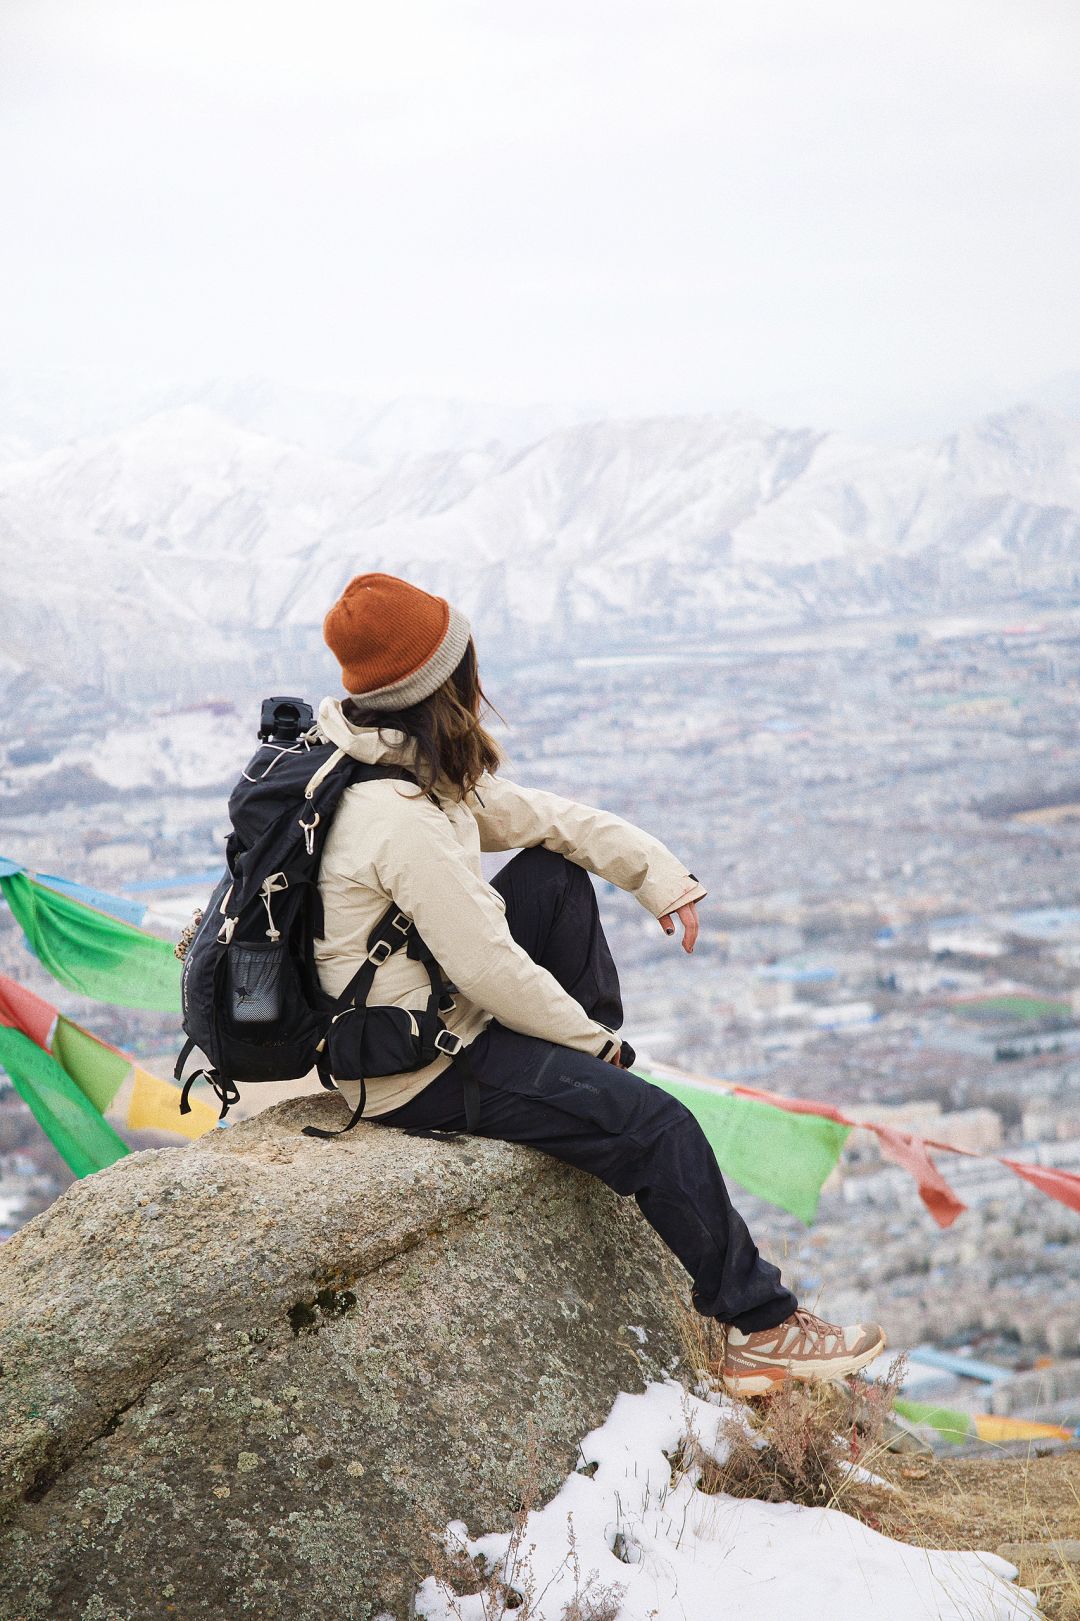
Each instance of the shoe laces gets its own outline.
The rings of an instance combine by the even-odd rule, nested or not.
[[[805,1308],[798,1308],[792,1315],[792,1323],[797,1325],[802,1343],[806,1343],[807,1339],[817,1338],[836,1341],[840,1346],[844,1344],[844,1327],[828,1322]]]

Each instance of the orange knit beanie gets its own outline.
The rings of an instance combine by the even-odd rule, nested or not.
[[[326,616],[323,629],[325,641],[342,666],[342,681],[349,694],[375,710],[404,709],[430,695],[451,675],[465,651],[472,631],[468,620],[443,599],[396,577],[376,572],[355,576]]]

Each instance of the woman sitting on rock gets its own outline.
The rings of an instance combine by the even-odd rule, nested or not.
[[[324,846],[319,883],[326,921],[315,955],[322,988],[337,997],[353,977],[371,931],[391,902],[409,916],[454,988],[454,1006],[444,1016],[479,1084],[479,1135],[531,1146],[593,1174],[621,1195],[634,1195],[644,1215],[692,1276],[695,1309],[727,1325],[724,1382],[733,1393],[760,1394],[789,1376],[820,1380],[855,1372],[883,1350],[884,1336],[876,1324],[837,1327],[800,1308],[775,1267],[763,1259],[729,1197],[711,1147],[693,1115],[673,1097],[628,1070],[634,1051],[616,1035],[623,1017],[617,973],[601,924],[590,872],[630,892],[670,936],[681,923],[683,950],[693,952],[704,887],[661,842],[614,814],[508,781],[497,774],[501,753],[479,719],[485,702],[468,621],[444,600],[387,574],[356,576],[326,617],[324,637],[341,664],[347,698],[323,700],[318,721],[325,738],[361,761],[406,767],[421,786],[383,777],[346,790]],[[467,1130],[462,1064],[449,1053],[421,1069],[369,1079],[365,1117],[383,1125],[425,1130]],[[399,950],[377,968],[368,1003],[422,1009],[431,987],[423,963]],[[519,851],[488,884],[482,874],[480,852]],[[354,1106],[360,1083],[337,1083]]]

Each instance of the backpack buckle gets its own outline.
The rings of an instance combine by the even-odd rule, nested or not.
[[[454,1058],[462,1049],[464,1045],[460,1037],[444,1027],[436,1035],[434,1039],[434,1046],[440,1051]]]
[[[378,966],[384,963],[393,952],[394,948],[391,942],[381,939],[376,942],[367,953],[367,960]]]
[[[412,919],[402,912],[398,912],[392,920],[390,926],[403,935],[407,935],[412,926]]]

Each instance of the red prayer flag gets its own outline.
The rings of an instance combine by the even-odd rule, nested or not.
[[[939,1226],[949,1227],[967,1207],[952,1190],[931,1159],[924,1139],[888,1126],[875,1124],[868,1126],[878,1137],[883,1156],[907,1171],[915,1178],[920,1196]]]
[[[58,1009],[38,995],[8,976],[0,973],[0,1024],[20,1031],[45,1050],[49,1050],[50,1038],[58,1013]]]
[[[766,1090],[741,1086],[736,1086],[731,1089],[736,1095],[743,1095],[767,1102],[788,1112],[799,1114],[810,1114],[824,1117],[846,1126],[855,1126],[863,1124],[853,1120],[831,1105],[817,1101],[789,1098]]]
[[[1019,1162],[1001,1157],[1001,1162],[1041,1191],[1080,1213],[1080,1175],[1066,1171]]]
[[[967,1207],[950,1187],[930,1157],[926,1141],[922,1138],[886,1125],[854,1120],[831,1105],[813,1100],[790,1099],[764,1090],[738,1087],[737,1092],[756,1097],[790,1112],[820,1115],[847,1126],[860,1126],[878,1136],[883,1156],[914,1176],[920,1196],[937,1223],[943,1227],[949,1227]]]

